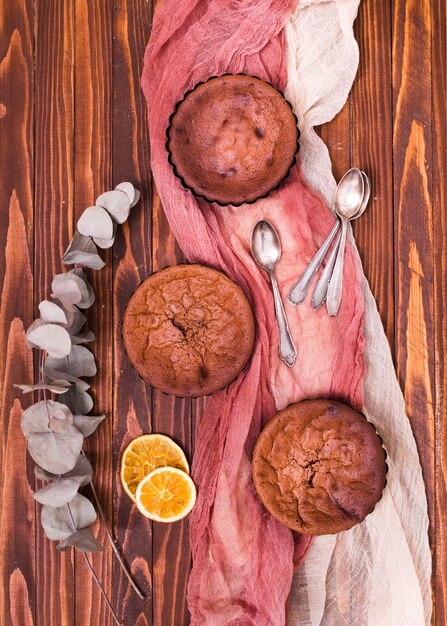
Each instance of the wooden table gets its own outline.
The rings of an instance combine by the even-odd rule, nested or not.
[[[151,28],[151,4],[144,0],[2,0],[0,27],[0,251],[1,325],[0,378],[2,382],[0,505],[0,626],[108,626],[113,623],[80,555],[70,551],[61,555],[45,537],[39,522],[39,508],[30,495],[36,483],[19,424],[21,411],[33,400],[13,389],[13,383],[33,380],[33,356],[24,346],[24,331],[36,315],[36,304],[49,295],[52,275],[61,271],[61,258],[79,214],[101,192],[126,179],[142,187],[142,202],[118,234],[113,250],[104,252],[107,268],[90,276],[98,297],[88,321],[98,340],[92,346],[100,368],[92,386],[96,412],[106,412],[107,419],[87,442],[100,498],[133,572],[148,596],[143,603],[131,592],[109,549],[91,559],[118,612],[126,617],[126,625],[182,626],[189,621],[185,600],[189,561],[187,522],[168,526],[150,524],[135,511],[117,483],[117,469],[124,441],[149,430],[172,434],[191,456],[204,402],[175,399],[153,391],[138,378],[124,356],[120,338],[120,325],[126,301],[138,283],[152,271],[183,259],[172,236],[151,179],[145,104],[139,85],[145,47]],[[363,0],[355,29],[360,48],[360,67],[349,102],[335,120],[320,131],[330,149],[337,178],[351,165],[359,165],[372,177],[372,203],[364,218],[355,224],[355,235],[392,349],[423,465],[431,519],[430,538],[433,551],[435,614],[433,624],[447,624],[447,426],[444,395],[446,378],[447,254],[445,95],[445,3],[441,0]],[[98,526],[99,540],[105,542],[104,531]]]

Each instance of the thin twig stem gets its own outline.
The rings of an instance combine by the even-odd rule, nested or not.
[[[132,576],[123,560],[123,559],[117,547],[114,539],[109,528],[105,515],[102,508],[95,488],[93,482],[90,482],[90,485],[97,508],[100,517],[105,529],[108,538],[115,555],[119,562],[123,570],[131,585],[141,600],[145,598],[144,594],[140,590],[133,579]],[[85,455],[85,453],[82,449],[81,453]]]
[[[112,606],[104,589],[85,552],[82,552],[85,562],[87,566],[90,571],[93,578],[99,588],[112,615],[115,622],[118,626],[122,626],[123,622],[119,620]],[[72,513],[71,508],[69,503],[67,503],[68,512],[72,522],[73,531],[76,532],[76,524]]]
[[[90,571],[92,576],[99,588],[112,615],[115,622],[118,626],[121,626],[124,622],[119,620],[108,598],[106,593],[101,584],[85,552],[82,552],[86,564]]]

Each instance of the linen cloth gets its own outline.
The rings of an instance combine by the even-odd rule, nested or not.
[[[298,350],[297,364],[290,370],[279,361],[277,350],[278,338],[269,283],[249,255],[249,239],[253,225],[260,218],[270,219],[280,233],[284,256],[277,271],[284,296],[333,225],[333,216],[302,176],[331,203],[334,187],[328,153],[311,128],[330,119],[344,103],[355,73],[358,53],[351,29],[358,3],[349,0],[323,3],[302,2],[295,8],[291,1],[251,0],[227,3],[222,0],[197,0],[182,3],[166,0],[157,7],[150,43],[147,48],[142,84],[148,101],[153,173],[172,230],[188,259],[218,267],[239,283],[252,301],[257,322],[257,342],[249,366],[235,382],[209,400],[199,433],[192,471],[199,488],[198,502],[190,520],[193,561],[188,596],[193,625],[252,626],[292,624],[423,624],[429,615],[426,504],[419,464],[380,321],[354,249],[348,249],[345,278],[349,291],[337,318],[329,318],[323,309],[315,314],[308,303],[287,311]],[[280,407],[307,397],[338,397],[360,408],[364,405],[383,437],[391,456],[388,487],[378,508],[362,525],[336,537],[317,538],[295,580],[285,616],[285,607],[295,565],[300,563],[311,541],[295,537],[263,510],[252,487],[249,458],[261,427]],[[302,158],[283,187],[268,198],[240,208],[221,208],[195,199],[172,174],[164,144],[169,115],[185,91],[212,75],[242,71],[266,79],[285,91],[299,118],[302,132]],[[404,465],[397,433],[403,430],[406,438],[405,454],[410,454],[411,472],[401,477]],[[404,577],[409,596],[398,604],[389,592],[397,583],[401,588]],[[411,608],[411,617],[400,623],[397,619],[404,604]],[[396,546],[397,557],[390,558],[390,538]],[[390,608],[384,611],[384,602],[391,601]]]

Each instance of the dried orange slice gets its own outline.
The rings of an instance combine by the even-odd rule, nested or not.
[[[192,509],[196,500],[196,488],[190,476],[178,468],[168,467],[157,468],[143,479],[138,486],[136,493],[136,503],[139,510],[144,516],[152,520],[165,523],[177,521],[186,516]]]
[[[139,483],[156,468],[168,466],[177,468],[189,474],[189,468],[187,460],[183,451],[174,441],[165,435],[157,434],[145,434],[131,441],[124,451],[121,462],[121,467],[120,476],[123,487],[131,499],[135,502],[135,494]]]

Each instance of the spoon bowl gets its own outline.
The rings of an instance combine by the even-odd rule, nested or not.
[[[364,197],[365,187],[365,180],[361,171],[357,168],[351,168],[342,178],[338,184],[335,196],[334,205],[335,211],[340,218],[349,219],[353,217],[360,209]]]
[[[259,266],[269,272],[273,271],[281,257],[281,245],[278,234],[272,225],[264,220],[260,220],[255,226],[252,233],[251,244],[251,250],[253,258]]]
[[[253,258],[259,266],[268,272],[272,286],[276,319],[277,319],[279,334],[279,355],[281,359],[287,366],[292,367],[296,361],[297,352],[292,339],[279,288],[274,271],[281,257],[281,246],[279,237],[273,226],[265,220],[261,220],[255,226],[252,233],[251,242],[251,250]]]
[[[338,215],[342,213],[352,217],[363,205],[360,204],[366,188],[364,179],[361,171],[357,168],[351,168],[340,180],[337,187],[334,200],[334,204]],[[308,292],[311,283],[330,247],[332,242],[337,234],[341,223],[337,220],[325,241],[314,256],[298,280],[291,289],[288,295],[288,300],[294,307],[303,302]]]

